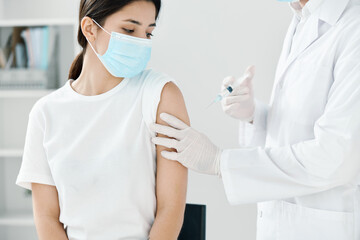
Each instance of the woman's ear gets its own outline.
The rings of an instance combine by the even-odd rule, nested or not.
[[[81,21],[80,27],[81,25],[81,30],[83,34],[88,41],[92,42],[96,39],[97,27],[96,25],[91,18],[86,16]]]

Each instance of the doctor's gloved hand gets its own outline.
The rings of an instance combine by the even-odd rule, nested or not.
[[[236,79],[232,76],[228,77],[223,80],[222,87],[221,91],[223,91],[229,86],[233,86],[233,92],[228,96],[223,98],[221,104],[222,102],[222,107],[224,112],[230,116],[234,118],[238,119],[242,121],[251,122],[253,119],[255,108],[255,102],[253,90],[252,82],[255,72],[255,66],[251,66],[247,68],[244,74],[240,79]],[[241,81],[241,84],[237,86],[236,83]]]
[[[171,126],[166,126],[158,124],[154,124],[150,126],[152,131],[165,135],[174,139],[158,137],[152,139],[153,143],[164,146],[168,148],[173,148],[177,150],[177,152],[172,152],[164,151],[161,153],[164,158],[177,161],[189,169],[205,174],[221,176],[220,171],[220,159],[222,150],[212,143],[208,138],[208,137],[189,126],[174,116],[164,113],[163,112],[159,117]]]

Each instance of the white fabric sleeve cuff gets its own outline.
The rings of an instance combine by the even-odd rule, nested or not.
[[[32,190],[31,185],[32,181],[33,183],[37,183],[55,186],[54,180],[49,176],[45,175],[38,175],[24,174],[20,173],[17,177],[16,181],[16,185],[25,188],[29,190]]]
[[[144,120],[150,133],[152,137],[156,136],[155,132],[150,130],[149,125],[156,122],[157,113],[159,104],[161,99],[162,92],[164,87],[167,83],[172,82],[176,85],[178,85],[177,81],[171,77],[166,74],[157,72],[151,70],[145,80],[145,85],[142,102],[143,106],[142,108]]]

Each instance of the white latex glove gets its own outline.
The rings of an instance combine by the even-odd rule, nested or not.
[[[253,119],[255,108],[255,103],[252,84],[252,80],[255,72],[255,66],[250,66],[245,72],[245,74],[239,79],[244,80],[239,86],[234,86],[233,92],[221,101],[223,110],[224,112],[234,118],[238,119],[242,121],[251,122]],[[234,84],[236,80],[234,76],[229,76],[231,77],[227,77],[223,80],[221,92],[230,85]]]
[[[205,174],[221,176],[220,171],[220,158],[222,150],[216,146],[203,134],[198,132],[177,118],[171,115],[164,113],[160,114],[161,119],[168,123],[171,127],[158,124],[154,124],[150,126],[152,131],[165,135],[174,139],[158,137],[152,139],[153,143],[164,146],[167,148],[173,148],[177,150],[176,152],[161,151],[162,157],[172,160],[178,161],[184,166],[192,170]]]

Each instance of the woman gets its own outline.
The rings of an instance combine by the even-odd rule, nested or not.
[[[181,93],[171,78],[164,74],[149,70],[144,70],[150,57],[152,31],[156,26],[155,21],[160,10],[161,0],[81,0],[80,7],[78,41],[83,50],[74,62],[70,70],[69,79],[64,86],[37,101],[30,112],[22,163],[16,184],[33,191],[33,212],[39,239],[68,239],[72,240],[85,239],[102,239],[106,240],[133,239],[176,240],[181,229],[185,205],[187,181],[187,170],[180,164],[165,160],[160,153],[164,148],[155,146],[150,140],[156,134],[148,128],[154,122],[163,123],[158,114],[162,112],[168,112],[176,115],[185,121],[189,122],[183,98]]]

